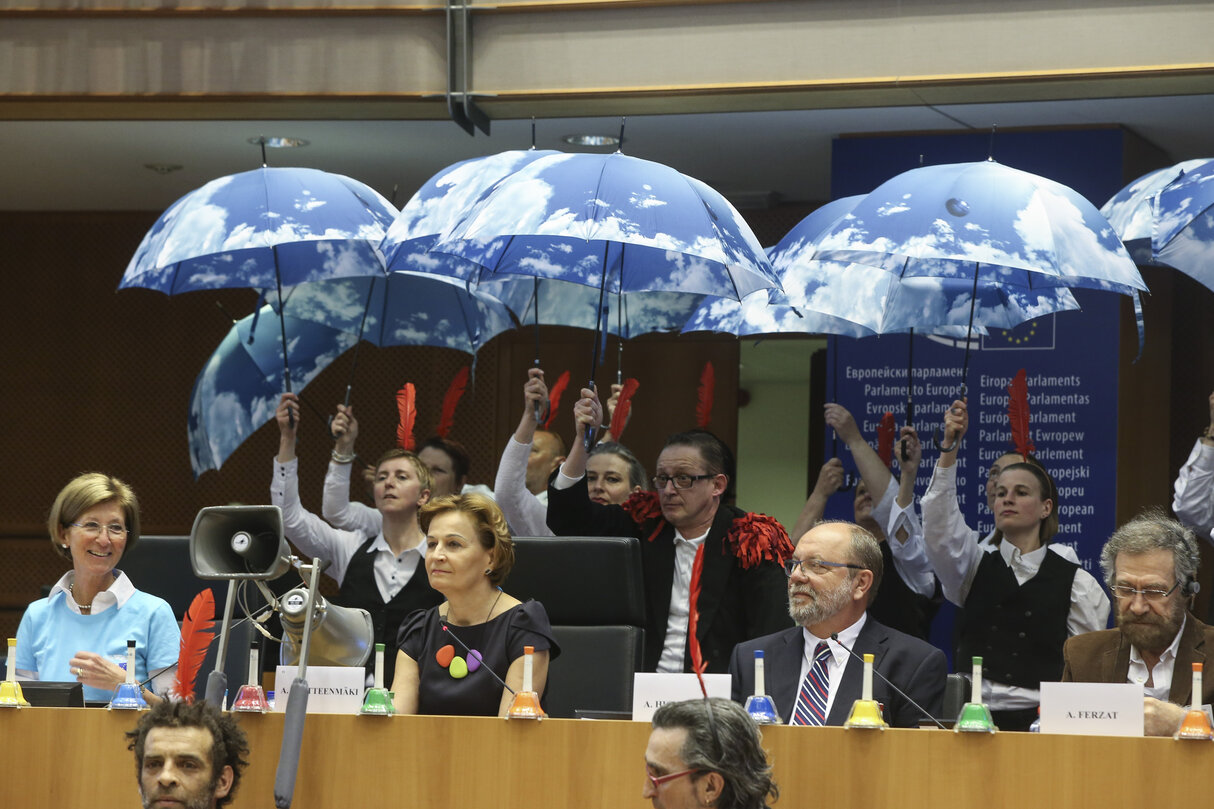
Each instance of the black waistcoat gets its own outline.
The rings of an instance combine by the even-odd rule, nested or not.
[[[984,677],[1007,685],[1038,689],[1042,681],[1056,681],[1061,678],[1063,667],[1062,646],[1067,637],[1067,620],[1071,604],[1071,588],[1079,566],[1048,549],[1036,575],[1021,585],[998,551],[984,554],[966,600],[957,667],[963,671],[972,656],[982,656]]]

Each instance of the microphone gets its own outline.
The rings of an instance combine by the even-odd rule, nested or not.
[[[472,652],[454,633],[450,631],[448,625],[444,622],[442,626],[443,631],[449,635],[464,651],[466,655],[471,656]],[[512,689],[482,660],[482,668],[488,672],[499,684],[513,695],[517,693]]]
[[[874,675],[878,677],[895,692],[913,706],[925,717],[930,720],[942,730],[949,730],[940,720],[930,714],[921,706],[877,670],[875,665],[872,670]],[[850,648],[841,642],[837,633],[831,633],[830,638],[848,653],[852,657],[863,663],[863,658]]]

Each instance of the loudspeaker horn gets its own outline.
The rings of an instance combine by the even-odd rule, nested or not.
[[[312,628],[307,665],[336,666],[363,666],[369,658],[374,640],[374,629],[370,614],[364,609],[333,605],[317,594],[313,614]],[[284,631],[284,640],[280,648],[280,662],[284,665],[294,665],[299,662],[305,621],[310,598],[307,588],[299,587],[284,594],[279,600],[281,621]]]
[[[191,563],[196,576],[205,579],[273,580],[286,573],[291,567],[289,547],[284,537],[281,510],[276,506],[217,506],[204,508],[197,514],[190,536]]]

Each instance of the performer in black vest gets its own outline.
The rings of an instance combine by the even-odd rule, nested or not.
[[[397,447],[386,452],[375,465],[374,496],[377,509],[382,516],[382,530],[372,537],[360,532],[335,529],[301,506],[298,489],[298,464],[295,448],[299,417],[298,399],[293,393],[283,394],[276,415],[280,433],[280,445],[271,486],[271,502],[282,509],[285,535],[304,555],[325,559],[330,564],[324,571],[341,586],[338,604],[368,610],[373,620],[376,642],[382,642],[389,651],[385,658],[385,682],[392,682],[398,629],[411,612],[437,605],[442,597],[430,587],[424,570],[425,537],[418,523],[418,507],[429,499],[431,484],[429,470],[414,453]]]
[[[1001,470],[996,486],[994,504],[997,541],[980,544],[978,534],[966,525],[958,504],[955,478],[957,450],[969,424],[966,401],[954,401],[945,418],[944,448],[921,504],[927,551],[946,598],[965,609],[960,628],[957,667],[964,670],[973,655],[984,657],[984,698],[999,729],[1025,731],[1037,715],[1040,682],[1060,680],[1063,669],[1062,645],[1068,636],[1105,628],[1110,604],[1098,582],[1081,567],[1048,544],[1058,530],[1056,485],[1046,471],[1034,463],[1015,463]],[[1027,456],[1032,446],[1022,445],[1022,455]]]

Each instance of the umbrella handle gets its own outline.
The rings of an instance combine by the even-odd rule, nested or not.
[[[598,425],[591,427],[587,427],[583,440],[585,449],[588,454],[594,447],[599,429]],[[588,384],[589,389],[595,390],[596,388],[593,378]]]
[[[944,446],[941,442],[941,438],[940,427],[933,428],[933,442],[936,448],[942,453],[946,453],[954,451],[957,447],[959,442],[955,441],[951,446]]]
[[[534,406],[534,417],[537,425],[542,425],[548,417],[551,411],[551,400],[546,398],[543,404],[537,402]]]

